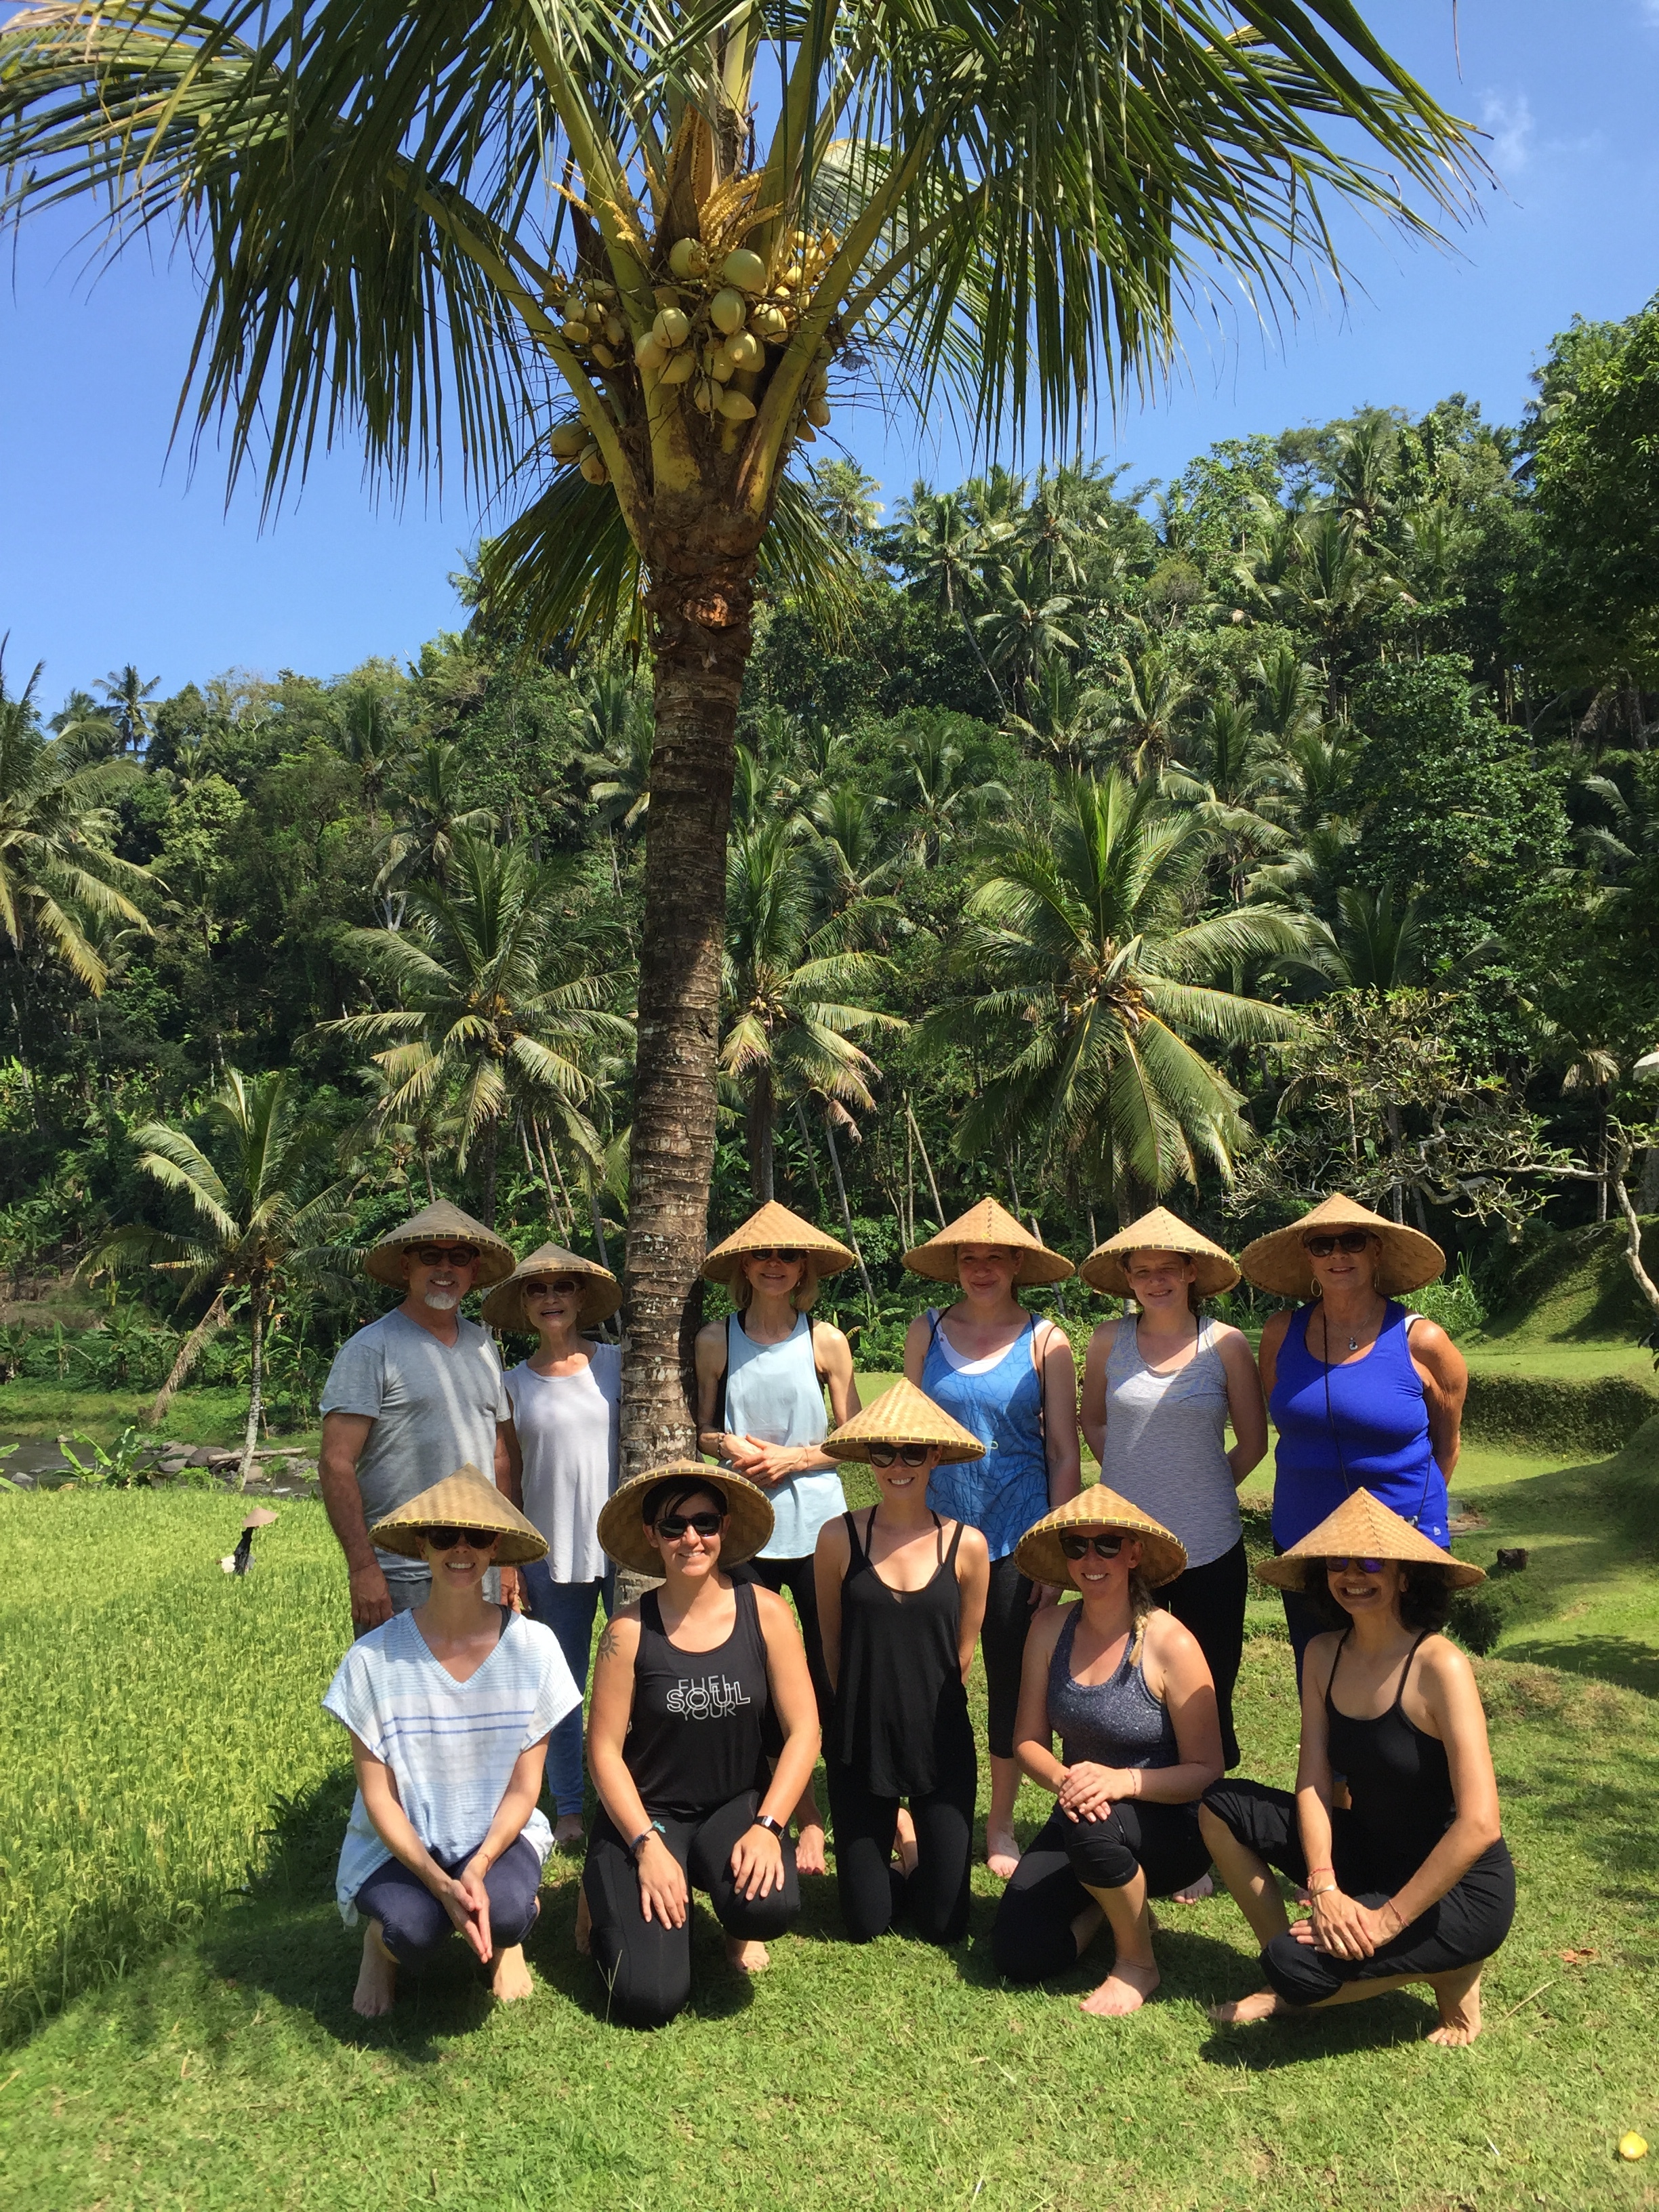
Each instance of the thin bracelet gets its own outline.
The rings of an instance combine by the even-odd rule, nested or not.
[[[1308,1894],[1311,1898],[1328,1893],[1339,1890],[1340,1886],[1334,1880],[1329,1883],[1315,1887],[1310,1882],[1308,1888]]]
[[[653,1819],[647,1828],[640,1832],[629,1846],[629,1855],[634,1863],[637,1866],[638,1853],[644,1844],[653,1833],[665,1837],[666,1831],[661,1821]]]

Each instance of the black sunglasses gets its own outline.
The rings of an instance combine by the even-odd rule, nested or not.
[[[428,1528],[422,1532],[431,1547],[438,1551],[448,1551],[461,1546],[479,1551],[487,1549],[496,1541],[499,1532],[454,1527]]]
[[[894,1444],[890,1443],[872,1443],[869,1448],[869,1459],[872,1465],[885,1469],[890,1468],[897,1462],[908,1468],[918,1468],[924,1464],[933,1447],[921,1443]]]
[[[410,1256],[420,1265],[434,1267],[447,1262],[459,1264],[471,1264],[476,1262],[479,1255],[477,1248],[471,1245],[447,1245],[422,1244],[407,1248]]]
[[[667,1540],[678,1540],[690,1530],[706,1540],[720,1534],[724,1516],[711,1510],[706,1510],[687,1515],[673,1513],[664,1514],[656,1524],[658,1534]]]
[[[1371,1232],[1360,1230],[1352,1230],[1332,1235],[1313,1235],[1304,1239],[1304,1249],[1312,1257],[1322,1260],[1328,1259],[1339,1251],[1346,1255],[1355,1256],[1365,1252],[1372,1240]]]
[[[560,1277],[554,1279],[534,1279],[525,1285],[525,1296],[548,1295],[569,1295],[576,1293],[580,1287],[575,1278]]]
[[[1386,1562],[1381,1559],[1366,1558],[1329,1557],[1324,1562],[1327,1575],[1340,1575],[1353,1570],[1369,1575],[1380,1574]]]
[[[763,1261],[795,1262],[801,1260],[804,1255],[800,1250],[783,1248],[766,1248],[751,1250],[744,1255],[744,1259]]]
[[[1061,1551],[1066,1559],[1073,1561],[1081,1560],[1091,1551],[1102,1559],[1114,1559],[1119,1556],[1124,1539],[1119,1533],[1104,1535],[1085,1536],[1081,1535],[1061,1536],[1060,1540]]]

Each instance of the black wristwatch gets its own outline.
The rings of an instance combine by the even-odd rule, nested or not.
[[[775,1837],[781,1844],[786,1838],[786,1825],[763,1811],[757,1814],[751,1825],[759,1826]]]

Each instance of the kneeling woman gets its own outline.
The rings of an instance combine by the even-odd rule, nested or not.
[[[1362,1489],[1281,1557],[1256,1565],[1262,1579],[1306,1595],[1338,1632],[1315,1637],[1304,1658],[1300,1759],[1295,1795],[1247,1781],[1225,1781],[1207,1793],[1202,1823],[1214,1861],[1261,1944],[1267,1990],[1216,2010],[1215,2018],[1233,2024],[1370,1996],[1424,1981],[1434,1990],[1441,2019],[1430,2040],[1461,2046],[1479,2034],[1481,1966],[1507,1936],[1515,1905],[1514,1870],[1500,1831],[1498,1797],[1482,1705],[1468,1659],[1439,1631],[1454,1589],[1484,1580]],[[1275,1869],[1310,1892],[1312,1917],[1291,1928],[1270,1869]],[[1333,1807],[1333,1769],[1346,1777],[1352,1809]]]
[[[1197,1819],[1197,1802],[1224,1770],[1215,1686],[1197,1638],[1170,1613],[1153,1607],[1150,1593],[1184,1571],[1185,1550],[1170,1532],[1103,1484],[1085,1490],[1026,1533],[1016,1553],[1020,1571],[1036,1583],[1071,1583],[1082,1600],[1037,1615],[1026,1645],[1016,1732],[1016,1753],[1024,1773],[1058,1796],[1055,1813],[1024,1851],[1000,1907],[993,1934],[996,1966],[1012,1980],[1036,1981],[1072,1968],[1105,1922],[1116,1948],[1111,1972],[1080,2004],[1086,2013],[1116,2017],[1137,2010],[1158,1984],[1147,1898],[1170,1896],[1197,1881],[1210,1863]],[[1061,1737],[1062,1759],[1053,1756],[1054,1735]]]
[[[618,1565],[664,1581],[613,1618],[599,1644],[587,1734],[588,1763],[602,1809],[589,1843],[583,1885],[592,1918],[592,1951],[609,1989],[611,2017],[630,2027],[658,2027],[677,2015],[690,1996],[690,1890],[696,1886],[710,1897],[733,1966],[753,1973],[768,1965],[764,1941],[784,1932],[800,1910],[797,1872],[785,1825],[811,1772],[820,1744],[816,1705],[801,1638],[786,1601],[759,1585],[733,1583],[729,1573],[766,1543],[774,1518],[764,1497],[748,1481],[689,1460],[644,1474],[619,1488],[599,1515],[602,1547]],[[769,1715],[783,1741],[769,1783],[763,1735]]]
[[[912,1384],[902,1381],[826,1439],[839,1459],[869,1462],[880,1495],[876,1505],[829,1522],[817,1537],[815,1567],[825,1666],[836,1700],[825,1751],[840,1899],[847,1933],[857,1942],[884,1934],[902,1909],[923,1940],[946,1946],[962,1940],[968,1917],[978,1762],[964,1688],[985,1608],[990,1570],[987,1541],[978,1530],[929,1509],[928,1480],[939,1464],[979,1458],[984,1447]],[[896,1837],[902,1873],[890,1865]],[[908,1803],[909,1822],[900,1822],[901,1800]]]
[[[484,1599],[484,1576],[491,1564],[528,1564],[546,1553],[546,1540],[476,1468],[468,1466],[413,1498],[373,1528],[374,1544],[428,1566],[432,1589],[423,1603],[386,1621],[350,1646],[322,1704],[349,1730],[359,1785],[337,1874],[337,1898],[345,1923],[366,1922],[355,2010],[372,2018],[392,2008],[399,1967],[425,1965],[458,1930],[491,1973],[494,1995],[505,2001],[532,1994],[521,1944],[537,1918],[540,1872],[553,1838],[538,1803],[550,1735],[581,1700],[552,1632]]]

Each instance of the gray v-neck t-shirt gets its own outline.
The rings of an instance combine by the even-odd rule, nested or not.
[[[511,1418],[511,1408],[495,1342],[487,1328],[459,1318],[457,1341],[450,1346],[396,1310],[348,1338],[336,1356],[320,1400],[320,1411],[368,1416],[374,1423],[357,1466],[357,1479],[368,1526],[468,1462],[493,1481],[497,1425]],[[407,1573],[410,1563],[393,1553],[377,1552],[381,1565]]]

